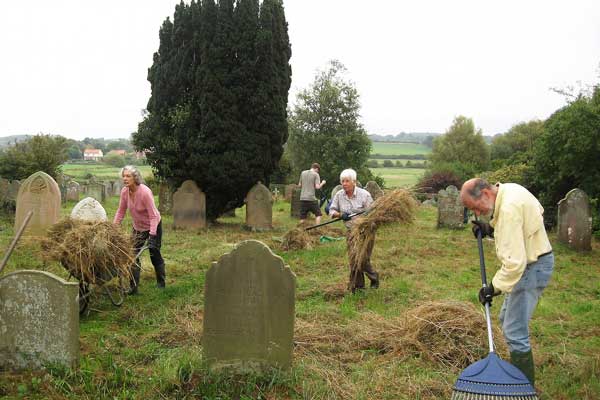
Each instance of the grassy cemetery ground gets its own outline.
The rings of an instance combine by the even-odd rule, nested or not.
[[[480,285],[476,242],[469,231],[436,230],[436,208],[420,207],[414,226],[389,226],[379,231],[372,260],[381,277],[381,288],[356,295],[346,294],[347,260],[344,241],[328,242],[310,250],[282,251],[278,239],[297,222],[289,217],[289,204],[277,201],[274,205],[274,232],[253,233],[241,228],[244,218],[243,209],[238,209],[236,217],[225,218],[203,232],[172,231],[172,218],[164,216],[163,254],[167,265],[167,288],[163,292],[154,287],[154,273],[146,253],[140,295],[127,298],[120,308],[113,306],[105,296],[91,301],[91,312],[80,320],[80,369],[72,371],[50,365],[45,372],[0,372],[0,398],[55,399],[170,399],[174,398],[241,399],[448,399],[454,382],[462,369],[435,361],[434,348],[411,353],[393,346],[401,339],[395,327],[408,311],[427,301],[458,301],[476,304],[476,293]],[[262,240],[286,261],[297,277],[294,361],[291,372],[274,372],[266,376],[225,377],[208,373],[202,361],[202,332],[204,277],[210,264],[241,241],[250,238]],[[556,242],[556,235],[550,237],[556,253],[556,268],[553,279],[536,311],[531,327],[537,368],[537,385],[541,392],[540,399],[600,399],[600,244],[595,241],[593,251],[586,254],[574,253]],[[65,278],[67,273],[57,264],[42,264],[38,242],[25,240],[20,243],[3,274],[19,269],[45,269]],[[0,249],[6,249],[14,233],[11,220],[3,218],[0,222]],[[491,271],[496,267],[493,242],[485,241],[486,262]],[[110,217],[114,216],[118,199],[112,196],[105,206]],[[495,321],[501,301],[495,300],[492,309]],[[63,214],[68,215],[74,203],[63,205]],[[122,229],[131,229],[128,217]],[[480,348],[482,358],[487,350]]]

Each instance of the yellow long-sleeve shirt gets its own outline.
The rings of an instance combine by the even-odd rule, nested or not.
[[[493,217],[489,224],[494,228],[496,254],[502,265],[495,275],[492,281],[494,288],[506,293],[510,292],[520,279],[527,265],[536,261],[540,255],[550,252],[552,248],[547,236],[543,222],[543,208],[539,202],[526,188],[514,183],[498,184],[499,189],[496,197]]]

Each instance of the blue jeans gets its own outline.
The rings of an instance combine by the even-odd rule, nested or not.
[[[554,268],[554,255],[551,253],[541,257],[535,262],[527,266],[521,278],[510,293],[506,295],[499,316],[501,327],[510,351],[527,352],[531,350],[529,339],[529,329],[528,325],[536,306],[543,291],[548,284]]]

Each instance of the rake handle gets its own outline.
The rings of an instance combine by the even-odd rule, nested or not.
[[[343,218],[339,217],[329,221],[319,224],[305,228],[305,232],[306,231],[316,228],[326,225],[342,220],[342,219]],[[368,210],[364,210],[359,212],[358,212],[350,215],[351,218],[357,216],[366,212]]]
[[[479,255],[480,265],[480,269],[482,284],[483,288],[487,287],[487,281],[485,263],[483,248],[482,234],[480,229],[478,231],[477,238]],[[489,353],[494,352],[493,335],[491,323],[490,308],[490,302],[486,302],[484,306],[485,307],[486,321],[487,331],[488,337]]]
[[[33,214],[31,209],[27,214],[21,226],[17,232],[6,253],[4,257],[0,263],[0,273],[6,265],[10,256],[14,249],[18,241],[22,235]]]

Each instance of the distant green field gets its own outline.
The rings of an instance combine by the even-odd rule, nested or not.
[[[413,143],[395,143],[377,142],[373,142],[372,147],[371,154],[396,155],[407,155],[424,154],[428,154],[432,151],[430,148],[424,145]]]
[[[70,176],[74,179],[87,179],[86,174],[91,174],[98,178],[99,180],[108,179],[112,180],[119,179],[120,168],[108,166],[104,164],[63,164],[62,169],[63,173]],[[153,176],[150,166],[145,165],[136,167],[140,170],[143,177],[147,179]]]
[[[370,171],[375,175],[382,176],[385,180],[386,187],[409,187],[414,185],[424,173],[426,169],[398,168],[375,168]]]

